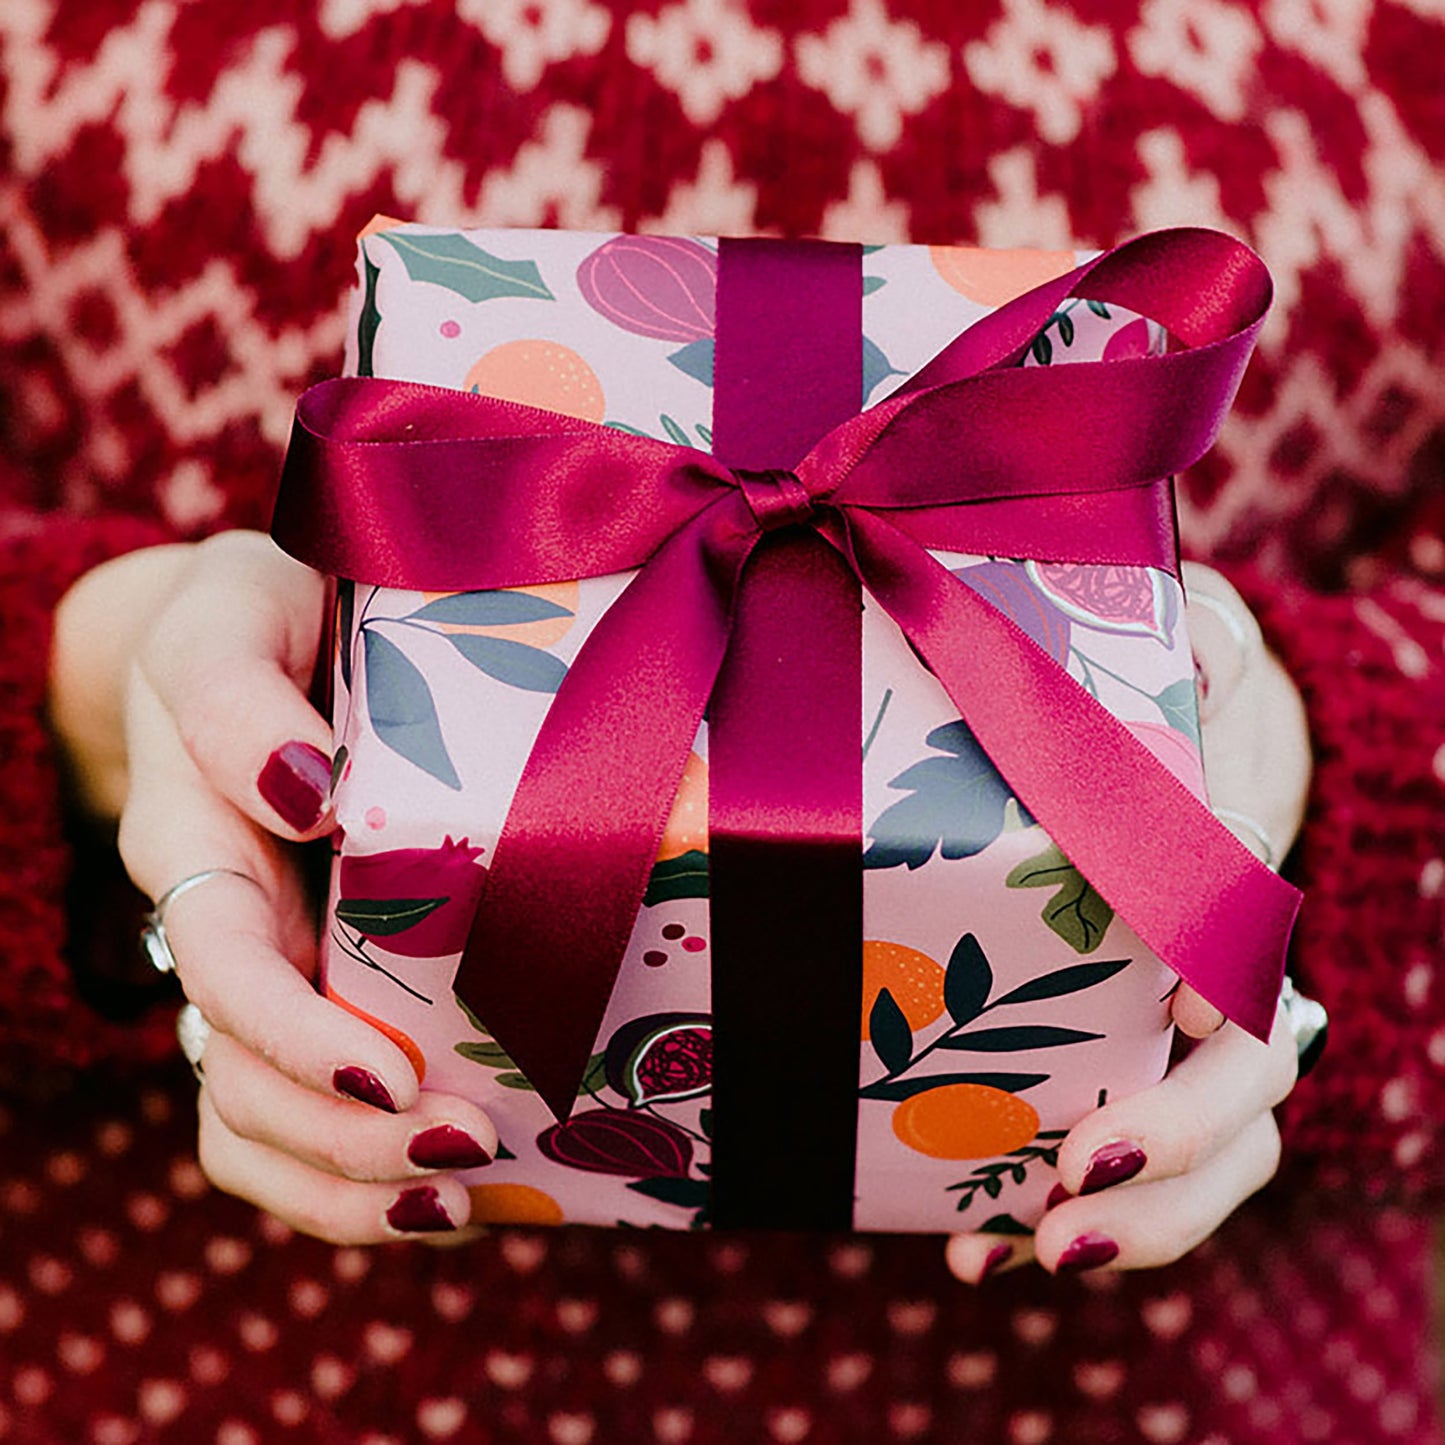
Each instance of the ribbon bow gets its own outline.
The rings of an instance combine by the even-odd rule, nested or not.
[[[1018,797],[1098,891],[1184,980],[1258,1038],[1268,1037],[1298,894],[1256,860],[1132,735],[1020,629],[932,558],[925,548],[1172,567],[1172,508],[1166,479],[1208,449],[1239,382],[1271,294],[1265,267],[1247,248],[1216,232],[1183,230],[1140,237],[1025,295],[976,323],[883,403],[850,417],[774,470],[729,467],[710,454],[513,403],[421,385],[354,379],[322,383],[301,398],[273,528],[280,545],[318,569],[380,585],[441,590],[511,587],[640,569],[577,654],[536,739],[501,836],[455,986],[561,1119],[572,1107],[647,885],[686,758],[707,708],[714,751],[762,702],[747,680],[770,635],[822,616],[838,621],[841,641],[819,624],[791,687],[846,700],[836,679],[858,672],[856,587],[861,583],[898,625]],[[856,870],[861,838],[856,736],[841,770],[754,757],[745,806],[713,789],[712,819],[743,833],[797,830],[842,849]],[[1017,364],[1037,331],[1069,295],[1116,303],[1161,321],[1186,348],[1160,356],[1027,369]],[[1139,837],[1151,840],[1152,867],[1130,862]],[[755,620],[766,595],[773,620]]]

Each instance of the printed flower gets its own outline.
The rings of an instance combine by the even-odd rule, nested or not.
[[[483,850],[449,837],[436,849],[403,849],[367,855],[344,855],[341,861],[336,918],[394,954],[415,958],[440,958],[462,951],[486,874],[477,861]]]
[[[687,1178],[693,1152],[692,1140],[676,1126],[647,1114],[604,1108],[583,1112],[545,1130],[537,1139],[538,1150],[549,1160],[584,1171],[636,1179]]]
[[[585,301],[598,313],[620,327],[635,334],[685,344],[711,339],[714,329],[717,260],[713,252],[694,240],[653,236],[617,236],[588,255],[578,268],[577,281]]]

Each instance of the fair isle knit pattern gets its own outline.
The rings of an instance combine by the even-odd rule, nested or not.
[[[1439,1207],[1445,1100],[1445,404],[1445,7],[1437,0],[658,0],[0,0],[0,1088],[0,1445],[839,1445],[1278,1445],[1435,1445],[1427,1207]],[[296,392],[337,368],[355,232],[376,211],[434,222],[1082,247],[1169,223],[1218,225],[1254,243],[1274,271],[1280,299],[1225,435],[1181,491],[1185,542],[1236,575],[1307,698],[1317,761],[1311,816],[1292,868],[1310,895],[1295,953],[1302,980],[1333,1012],[1331,1053],[1285,1106],[1286,1172],[1203,1247],[1169,1269],[1055,1281],[1029,1269],[969,1290],[948,1277],[935,1239],[688,1236],[513,1228],[463,1251],[333,1249],[209,1188],[195,1160],[194,1082],[174,1058],[173,1009],[126,976],[138,900],[124,898],[103,845],[67,832],[42,711],[49,611],[82,568],[143,542],[265,522]]]

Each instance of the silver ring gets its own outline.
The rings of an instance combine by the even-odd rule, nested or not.
[[[250,876],[228,868],[212,868],[189,876],[176,883],[164,893],[145,917],[140,936],[140,944],[143,955],[156,970],[163,973],[176,973],[176,959],[170,946],[165,927],[165,914],[170,904],[183,894],[219,876],[233,876],[254,883]]]
[[[1277,857],[1271,838],[1261,824],[1252,817],[1237,810],[1223,807],[1213,807],[1212,812],[1219,821],[1227,825],[1233,824],[1251,834],[1258,842],[1262,850],[1262,862],[1270,869],[1276,869]]]
[[[1298,1077],[1302,1078],[1313,1069],[1323,1052],[1328,1038],[1329,1017],[1323,1005],[1299,992],[1290,978],[1286,976],[1281,990],[1280,1001],[1285,1013],[1287,1022],[1295,1041],[1298,1058]]]
[[[199,1082],[205,1083],[202,1061],[213,1028],[195,1004],[187,1003],[179,1012],[176,1023],[176,1036],[182,1052]]]

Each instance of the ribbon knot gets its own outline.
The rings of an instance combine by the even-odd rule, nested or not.
[[[815,515],[815,504],[805,485],[793,471],[776,469],[760,470],[734,469],[733,474],[753,515],[762,531],[769,532],[790,525],[807,524]]]

